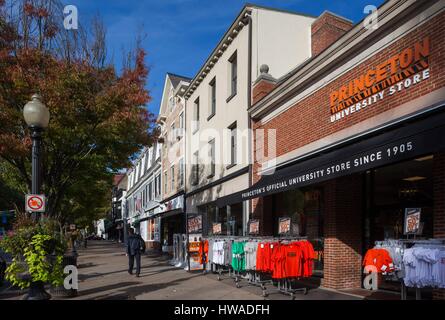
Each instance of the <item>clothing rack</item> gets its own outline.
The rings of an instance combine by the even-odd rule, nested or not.
[[[380,245],[380,246],[391,243],[398,243],[402,245],[402,249],[404,250],[412,246],[417,244],[430,245],[445,245],[445,238],[418,239],[412,238],[414,239],[390,239],[382,241],[375,241],[376,246]],[[401,287],[401,300],[407,300],[407,295],[408,287],[406,286],[403,278],[400,279]],[[421,288],[415,288],[415,300],[421,300]]]
[[[233,269],[231,264],[225,266],[211,262],[212,265],[216,266],[217,280],[220,281],[223,279],[223,273],[228,272],[230,278],[234,279],[235,285],[237,288],[241,288],[242,279],[245,279],[247,285],[257,286],[261,288],[263,297],[267,297],[269,293],[268,292],[267,284],[277,284],[276,291],[290,296],[292,300],[295,299],[295,294],[300,293],[307,294],[309,288],[292,288],[292,279],[287,278],[275,280],[271,278],[267,279],[268,273],[260,272],[256,270],[248,270],[241,272]],[[285,242],[301,241],[309,239],[305,236],[293,236],[289,235],[275,236],[234,236],[217,235],[204,238],[202,240],[224,241],[241,242],[245,241],[264,242]]]

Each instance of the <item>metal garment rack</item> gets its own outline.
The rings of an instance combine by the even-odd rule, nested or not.
[[[404,250],[411,246],[416,244],[433,245],[445,245],[445,238],[432,238],[430,239],[392,239],[388,241],[375,241],[375,245],[383,246],[391,241],[398,242],[402,245],[402,249]],[[403,278],[400,279],[401,287],[401,300],[407,300],[407,296],[408,288],[405,284]],[[421,293],[421,288],[415,287],[415,300],[422,300]]]
[[[292,282],[290,278],[286,278],[282,279],[278,279],[277,291],[286,295],[289,295],[293,301],[295,298],[295,294],[297,293],[301,293],[305,296],[308,292],[308,288],[305,287],[301,288],[292,288]],[[285,236],[281,236],[277,238],[276,239],[276,240],[281,241],[299,241],[306,240],[307,242],[307,237],[297,237]],[[299,279],[297,278],[291,278],[294,279]]]
[[[275,280],[271,278],[269,279],[265,279],[270,273],[261,272],[256,270],[246,270],[244,274],[246,275],[246,284],[259,287],[261,288],[263,297],[267,297],[269,293],[268,292],[267,284],[273,285],[277,283],[276,291],[290,296],[293,301],[296,293],[303,293],[305,296],[308,292],[308,288],[292,288],[292,280],[296,280],[299,278],[287,278]],[[253,237],[243,236],[239,237],[233,236],[213,236],[202,240],[207,240],[211,239],[214,241],[235,241],[239,242],[243,241],[268,242],[283,242],[287,241],[291,242],[298,241],[307,240],[307,237],[283,236],[276,237],[266,236]],[[228,273],[230,278],[234,279],[235,284],[237,288],[241,288],[241,284],[243,277],[243,272],[233,269],[231,265],[226,265],[214,264],[213,262],[209,261],[212,265],[216,266],[217,280],[220,281],[223,279],[223,273]],[[209,247],[209,250],[214,249]]]
[[[404,249],[407,249],[407,245],[423,244],[426,245],[444,245],[445,243],[445,238],[433,238],[431,239],[424,240],[410,239],[402,239],[398,241],[401,241],[404,245]],[[402,278],[401,280],[401,300],[407,300],[407,287],[404,282]],[[422,299],[421,294],[421,288],[416,287],[415,290],[415,298],[416,300],[420,300]]]

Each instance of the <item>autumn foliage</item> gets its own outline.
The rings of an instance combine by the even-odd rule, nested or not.
[[[142,147],[151,143],[153,116],[145,108],[150,99],[149,93],[145,88],[148,72],[145,62],[145,52],[139,48],[134,53],[131,65],[118,73],[111,63],[104,63],[104,48],[97,48],[103,45],[104,34],[89,35],[81,30],[74,36],[61,27],[62,20],[57,22],[56,1],[15,1],[17,16],[9,16],[5,1],[0,0],[0,160],[13,171],[18,182],[29,189],[30,181],[31,140],[22,113],[23,107],[34,93],[40,93],[51,114],[49,127],[44,134],[45,153],[43,163],[44,191],[49,198],[49,215],[62,218],[74,207],[84,210],[99,204],[81,202],[85,200],[85,193],[97,192],[97,198],[104,204],[112,173],[128,166],[132,156]],[[93,30],[102,30],[96,26]]]

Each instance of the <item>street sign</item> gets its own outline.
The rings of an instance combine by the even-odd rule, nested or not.
[[[25,203],[26,211],[31,212],[45,212],[45,195],[44,195],[27,194],[25,198]]]

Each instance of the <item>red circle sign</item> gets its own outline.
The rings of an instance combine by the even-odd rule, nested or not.
[[[34,210],[38,210],[42,208],[43,206],[43,201],[40,197],[34,196],[33,196],[28,199],[28,204],[29,208],[30,208]]]

